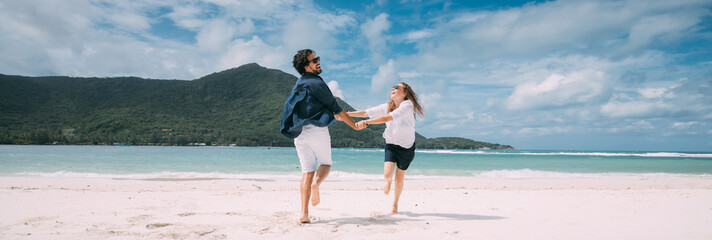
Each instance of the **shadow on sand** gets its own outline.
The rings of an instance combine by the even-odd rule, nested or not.
[[[392,225],[400,222],[411,221],[409,222],[424,221],[429,222],[443,220],[469,221],[478,220],[495,220],[504,219],[504,217],[468,214],[446,213],[424,213],[400,212],[399,214],[391,215],[380,215],[369,217],[355,217],[320,220],[314,223],[332,224],[341,225],[347,224],[364,225]]]
[[[407,216],[413,218],[425,218],[424,220],[437,220],[430,217],[435,217],[441,220],[493,220],[504,219],[504,217],[494,216],[489,216],[469,214],[445,213],[419,213],[405,212],[401,212],[398,214]]]

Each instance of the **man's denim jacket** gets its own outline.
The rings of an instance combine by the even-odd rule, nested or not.
[[[291,93],[286,102],[283,110],[280,130],[282,134],[290,138],[295,138],[300,135],[303,125],[312,124],[319,127],[323,127],[328,126],[336,122],[334,115],[339,113],[343,110],[337,103],[331,91],[321,77],[309,72],[305,72],[297,81],[293,88]]]

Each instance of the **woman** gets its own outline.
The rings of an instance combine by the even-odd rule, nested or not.
[[[408,84],[402,82],[392,87],[389,102],[363,111],[347,112],[350,117],[368,117],[371,119],[363,120],[357,123],[357,127],[364,127],[370,124],[386,124],[386,128],[383,134],[386,142],[385,152],[384,175],[386,182],[384,189],[384,194],[389,194],[393,177],[395,165],[397,167],[395,174],[395,193],[392,211],[393,215],[398,213],[398,201],[403,188],[403,183],[406,172],[414,157],[415,145],[415,113],[424,118],[424,114],[421,105],[415,93]]]

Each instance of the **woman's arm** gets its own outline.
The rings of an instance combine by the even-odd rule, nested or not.
[[[376,118],[359,121],[367,125],[374,124],[382,124],[393,120],[393,117],[390,114]]]
[[[369,116],[365,110],[360,110],[362,111],[347,112],[347,114],[351,117],[359,117],[364,118]]]
[[[361,121],[357,123],[357,126],[362,125],[369,126],[367,125],[374,124],[381,124],[394,120],[394,116],[397,118],[402,118],[406,114],[411,113],[409,114],[413,114],[413,105],[412,105],[409,100],[408,102],[404,102],[404,103],[389,114],[379,117]]]

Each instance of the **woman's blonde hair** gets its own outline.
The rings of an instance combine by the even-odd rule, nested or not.
[[[404,100],[410,100],[413,104],[415,113],[416,113],[422,117],[425,117],[422,106],[421,105],[417,96],[410,86],[407,83],[403,82],[398,83],[401,84],[404,91],[406,95]],[[392,112],[396,108],[395,104],[393,100],[392,100],[388,102],[388,113]]]

